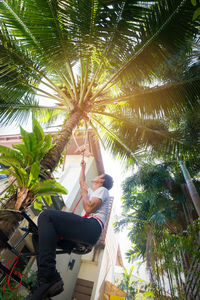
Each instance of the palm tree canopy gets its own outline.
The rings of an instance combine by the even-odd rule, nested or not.
[[[123,0],[26,0],[1,0],[0,5],[0,119],[1,124],[25,120],[31,111],[42,116],[45,121],[49,119],[54,120],[63,115],[64,122],[76,111],[77,119],[72,122],[74,128],[82,119],[89,120],[90,125],[95,131],[100,125],[109,137],[110,135],[118,141],[120,147],[124,145],[123,141],[109,130],[109,124],[116,120],[131,128],[131,123],[142,132],[153,132],[156,136],[160,134],[158,130],[150,126],[148,122],[158,122],[164,116],[197,108],[199,101],[199,72],[187,72],[177,64],[178,57],[184,57],[185,66],[192,62],[192,41],[198,42],[197,38],[199,21],[192,19],[194,8],[189,0],[155,0],[151,1]],[[168,141],[175,134],[169,132],[161,134],[162,138]],[[41,107],[38,98],[41,94],[46,100],[46,106]],[[54,107],[49,104],[53,99]],[[181,76],[174,76],[181,72]]]
[[[122,200],[123,204],[122,208],[123,208],[121,220],[116,223],[116,229],[120,230],[123,226],[128,226],[129,230],[128,236],[133,243],[133,249],[129,251],[129,257],[131,260],[131,255],[135,253],[135,255],[139,254],[144,257],[146,254],[147,238],[150,226],[162,230],[169,228],[179,232],[185,229],[188,225],[186,222],[189,212],[185,208],[187,205],[181,186],[184,181],[184,179],[178,167],[178,164],[174,162],[165,162],[161,164],[157,164],[154,162],[148,162],[141,167],[140,174],[136,173],[125,179],[122,185],[123,195]],[[140,176],[141,182],[137,181]],[[195,213],[194,208],[192,208],[192,212]]]

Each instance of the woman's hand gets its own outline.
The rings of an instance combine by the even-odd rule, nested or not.
[[[82,160],[81,163],[81,171],[79,179],[79,182],[81,187],[81,189],[83,185],[85,180],[85,170],[86,164],[84,160]]]
[[[81,166],[85,171],[86,163],[83,159],[81,162]]]
[[[87,198],[88,194],[87,191],[84,189],[81,190],[81,197],[82,195],[83,199],[87,199],[88,197]]]
[[[87,183],[84,182],[81,187],[84,191],[85,189],[87,193],[88,191],[89,185],[88,187]]]

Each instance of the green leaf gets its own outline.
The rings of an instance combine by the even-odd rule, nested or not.
[[[30,172],[28,180],[27,187],[30,187],[31,183],[33,179],[33,176]]]
[[[28,181],[29,177],[25,169],[21,168],[14,168],[16,178],[19,185],[19,186],[28,187],[27,184],[28,186]]]
[[[31,169],[29,175],[28,187],[29,187],[32,181],[32,180],[36,180],[38,178],[40,171],[40,164],[37,160],[36,163],[35,161],[31,167]]]
[[[39,175],[40,171],[40,163],[38,162],[34,162],[31,168],[30,174],[32,174],[33,178],[33,179],[37,179]]]
[[[195,6],[196,6],[197,3],[196,0],[191,0],[192,5]]]
[[[5,170],[1,170],[0,173],[1,174],[10,175],[11,171],[10,169],[3,169]]]
[[[48,195],[63,194],[67,194],[68,192],[65,187],[64,187],[59,183],[53,180],[49,180],[51,179],[41,182],[37,183],[31,187],[31,191],[32,190],[34,194],[41,195]]]
[[[193,15],[193,21],[197,19],[199,17],[200,13],[200,7],[196,9]]]
[[[17,145],[13,145],[13,149],[14,148],[20,151],[23,156],[24,164],[23,166],[25,167],[26,166],[33,160],[33,155],[32,155],[24,144],[15,144]]]
[[[36,158],[36,159],[40,161],[45,155],[45,154],[49,152],[49,150],[53,148],[54,146],[54,144],[46,143],[48,144],[44,143],[43,144],[39,150],[38,148],[38,152]]]
[[[34,154],[36,154],[34,153],[38,150],[37,147],[37,140],[35,134],[31,132],[30,135],[30,152]]]
[[[23,155],[27,152],[27,150],[24,144],[14,144],[12,147],[15,149],[19,150]]]
[[[20,132],[22,136],[22,139],[26,148],[31,156],[33,157],[34,154],[37,149],[36,137],[35,137],[34,133],[30,133],[26,131],[21,127],[20,128]]]
[[[17,151],[15,150],[2,145],[0,145],[0,153],[6,155],[3,157],[12,157],[16,159],[20,164],[21,165],[23,165],[23,158],[21,154]]]
[[[153,291],[147,291],[143,294],[146,296],[154,296],[154,295]]]
[[[6,166],[20,167],[21,166],[21,162],[16,159],[17,158],[6,156],[8,157],[0,157],[0,162],[4,164]]]
[[[45,136],[44,132],[38,121],[37,122],[36,118],[33,117],[32,120],[33,133],[35,134],[37,141],[37,142],[42,141],[44,140]]]
[[[37,198],[34,203],[34,208],[38,210],[42,210],[42,203],[37,201],[38,198]]]
[[[20,126],[20,131],[22,138],[23,141],[25,146],[26,146],[27,150],[31,151],[29,150],[31,149],[30,142],[30,133],[26,131]]]
[[[17,151],[11,149],[8,147],[1,145],[0,146],[0,153],[5,154],[13,154]]]
[[[15,170],[15,167],[14,170],[11,170],[11,174],[15,177],[19,187],[22,187],[23,185],[23,183],[21,177],[18,173],[18,170]]]
[[[51,134],[47,134],[45,137],[44,142],[45,140],[46,145],[50,146],[51,144],[52,139],[52,135]]]
[[[51,206],[52,202],[51,196],[49,195],[44,195],[43,197],[46,202],[48,206]]]

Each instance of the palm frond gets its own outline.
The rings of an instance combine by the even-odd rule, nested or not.
[[[66,108],[67,107],[58,106],[55,106],[51,107],[43,107],[43,108],[38,110],[34,110],[33,114],[38,120],[44,124],[45,124],[45,127],[51,127],[51,125],[55,125],[56,123],[56,121],[62,122],[62,120],[64,124],[64,120],[68,117],[68,112]]]
[[[108,147],[106,148],[112,151],[113,150],[111,146],[109,146],[105,137],[108,137],[108,135],[111,139],[108,141],[114,140],[121,149],[123,149],[121,152],[119,151],[112,153],[115,155],[121,160],[127,159],[127,162],[131,162],[130,161],[138,164],[138,162],[135,153],[133,153],[132,149],[129,147],[126,141],[124,143],[123,138],[122,138],[115,134],[109,127],[104,125],[99,119],[94,116],[92,116],[92,119],[99,125],[100,125],[102,137],[102,141],[104,145]]]
[[[136,38],[136,42],[131,44],[130,49],[119,48],[117,53],[113,50],[108,59],[113,71],[113,75],[102,87],[97,93],[96,96],[103,90],[109,87],[119,80],[123,82],[136,82],[148,80],[150,82],[159,76],[162,70],[162,66],[169,67],[168,61],[169,61],[171,55],[183,50],[188,51],[191,49],[191,41],[198,32],[197,28],[199,24],[192,21],[192,16],[194,8],[189,0],[179,0],[161,1],[151,6],[151,12],[146,13],[145,17],[138,24],[139,28],[135,32]]]
[[[138,40],[140,41],[135,48],[135,52],[131,55],[115,77],[128,78],[134,73],[135,79],[143,80],[149,73],[149,77],[156,77],[160,72],[159,68],[162,64],[166,64],[172,54],[176,54],[180,51],[183,51],[183,46],[187,52],[191,47],[190,41],[198,33],[197,26],[198,22],[196,23],[192,21],[193,8],[190,1],[186,0],[181,0],[161,1],[151,7],[151,13],[146,15],[145,23],[140,27],[140,31],[138,33]]]
[[[139,87],[135,88],[135,86],[129,87],[124,88],[124,92],[121,96],[117,97],[105,97],[105,99],[97,99],[96,103],[96,107],[100,108],[110,104],[116,106],[121,103],[121,109],[123,109],[122,106],[127,105],[132,109],[132,113],[140,114],[144,116],[151,114],[155,116],[162,115],[160,116],[166,115],[164,116],[175,114],[185,113],[187,111],[192,111],[196,110],[199,106],[200,100],[199,96],[200,92],[200,77],[196,74],[194,74],[198,76],[180,79],[174,82],[170,82],[159,86],[155,86],[151,88]]]
[[[2,126],[5,126],[11,124],[25,124],[27,123],[32,111],[41,109],[39,108],[41,107],[37,104],[39,103],[33,99],[35,97],[30,97],[29,95],[25,95],[22,99],[20,96],[20,91],[18,88],[17,90],[11,101],[5,101],[4,99],[0,98],[1,103],[0,106],[0,122]],[[20,103],[16,104],[16,98],[17,94],[19,98],[18,102]]]
[[[128,101],[131,109],[135,112],[139,112],[144,116],[149,114],[156,115],[163,115],[167,116],[174,115],[179,115],[188,111],[195,111],[199,107],[200,101],[200,77],[198,76],[194,78],[190,78],[187,80],[183,80],[169,83],[165,85],[161,86],[157,86],[153,88],[147,88],[142,91],[137,93],[133,96],[132,100]]]
[[[146,151],[150,154],[151,153],[162,153],[162,155],[168,157],[168,158],[177,157],[184,153],[185,154],[190,152],[196,145],[189,144],[184,141],[182,133],[179,131],[169,131],[167,123],[162,120],[149,118],[150,119],[135,118],[128,116],[124,116],[118,112],[112,114],[106,113],[100,113],[105,116],[110,118],[110,122],[108,122],[108,118],[103,119],[103,117],[96,118],[95,120],[101,124],[104,129],[103,134],[103,139],[105,144],[107,148],[111,150],[113,154],[123,160],[127,160],[128,163],[131,163],[131,160],[137,161],[137,153]]]
[[[95,126],[91,120],[90,119],[89,124],[94,131],[98,138],[101,144],[104,149],[105,151],[106,149],[104,143],[99,133],[97,128]]]
[[[10,33],[5,25],[6,24],[1,24],[0,29],[0,43],[1,65],[0,63],[1,69],[1,83],[5,82],[4,81],[4,75],[9,76],[13,79],[21,80],[24,84],[27,82],[27,78],[33,81],[39,82],[42,76],[41,75],[40,68],[43,68],[43,64],[39,66],[39,60],[35,57],[34,57],[29,53],[25,50],[25,52],[18,44],[13,36],[13,33]],[[13,72],[16,76],[12,78]]]
[[[63,186],[59,183],[53,180],[49,180],[51,179],[40,182],[39,182],[35,184],[31,187],[31,189],[34,193],[35,194],[39,196],[46,195],[66,194],[68,194],[68,192],[64,186]]]
[[[51,61],[57,64],[60,62],[61,58],[64,58],[63,50],[60,46],[60,39],[61,39],[59,27],[60,27],[59,21],[60,19],[57,14],[58,12],[58,5],[57,1],[43,1],[39,3],[37,0],[33,1],[16,2],[7,0],[8,1],[2,1],[0,7],[0,13],[3,19],[4,24],[8,25],[8,29],[13,32],[14,35],[17,39],[21,46],[33,54],[36,50],[37,55],[43,60],[43,65]],[[64,39],[62,37],[62,42]]]
[[[52,19],[56,20],[55,13],[52,18],[53,11],[49,1],[44,1],[38,6],[37,1],[28,1],[21,3],[14,2],[9,0],[0,2],[0,14],[2,17],[2,23],[5,28],[6,26],[7,36],[10,35],[10,39],[16,46],[22,50],[19,57],[22,60],[22,54],[29,53],[24,61],[30,67],[41,77],[46,78],[51,83],[51,87],[59,92],[67,100],[66,96],[53,84],[46,75],[46,72],[56,71],[58,74],[62,73],[64,57],[62,46],[59,53],[54,53],[58,51],[58,46],[55,50],[56,37],[59,37],[59,32],[56,36],[57,24],[52,23]],[[37,62],[37,67],[30,63],[28,57],[32,57],[34,62]],[[49,42],[48,48],[45,43],[49,37],[51,34],[51,42]],[[59,55],[60,69],[56,59],[55,55]],[[42,30],[46,30],[44,37]],[[61,63],[61,53],[63,58]],[[44,69],[38,68],[39,65]],[[51,1],[55,4],[57,1]],[[57,39],[57,44],[59,43],[59,39]],[[54,51],[50,50],[54,47]],[[44,26],[39,29],[39,26]],[[46,46],[46,49],[43,44],[43,42]],[[14,50],[9,47],[9,50]],[[53,35],[54,37],[54,44],[53,41]],[[37,20],[37,23],[33,23]],[[15,57],[16,53],[14,53]]]

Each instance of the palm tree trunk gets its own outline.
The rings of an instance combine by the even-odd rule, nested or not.
[[[185,200],[185,205],[188,216],[189,222],[189,224],[192,224],[195,218],[193,212],[193,208],[194,206],[191,200],[191,198],[188,191],[186,184],[187,183],[183,183],[182,185],[181,183],[181,188],[186,201]],[[195,213],[196,215],[196,210]]]
[[[164,270],[163,269],[161,260],[160,259],[161,272],[161,276],[163,288],[163,290],[165,297],[167,296],[166,291],[165,283],[164,274]]]
[[[184,284],[182,279],[181,276],[181,267],[183,270],[182,265],[180,254],[180,252],[175,249],[175,255],[176,263],[177,279],[179,283],[180,289],[180,299],[184,298],[185,284]]]
[[[171,299],[174,300],[174,293],[172,281],[171,275],[169,270],[167,267],[167,275],[170,289]]]
[[[156,252],[155,253],[155,262],[156,274],[157,278],[158,290],[158,296],[161,297],[163,293],[161,292],[163,291],[162,286],[161,279],[159,273],[159,269],[157,257]]]
[[[173,284],[172,280],[171,271],[168,267],[166,267],[166,271],[169,285],[171,297],[172,300],[174,300],[174,291]],[[169,266],[170,264],[170,259],[164,251],[163,254],[164,260],[166,265]],[[166,240],[164,236],[163,235],[163,240],[166,245]]]
[[[174,270],[175,277],[176,283],[176,289],[178,293],[178,295],[180,298],[181,300],[181,290],[179,281],[177,268],[175,265]]]
[[[149,273],[150,279],[150,283],[153,284],[155,280],[154,279],[154,272],[152,264],[152,249],[153,233],[153,227],[151,226],[147,233],[146,250],[146,267]]]
[[[50,170],[50,173],[52,173],[56,167],[60,159],[61,155],[64,150],[65,146],[69,143],[72,133],[73,129],[78,125],[80,121],[83,117],[83,112],[80,110],[74,110],[71,114],[70,118],[67,120],[63,127],[61,131],[55,139],[54,141],[55,145],[45,156],[42,160],[41,162],[41,166],[46,170]]]
[[[199,217],[200,217],[200,198],[196,189],[193,182],[192,183],[192,179],[185,165],[185,164],[180,161],[179,160],[179,164],[181,168],[182,172],[186,182],[188,190],[194,205]]]

